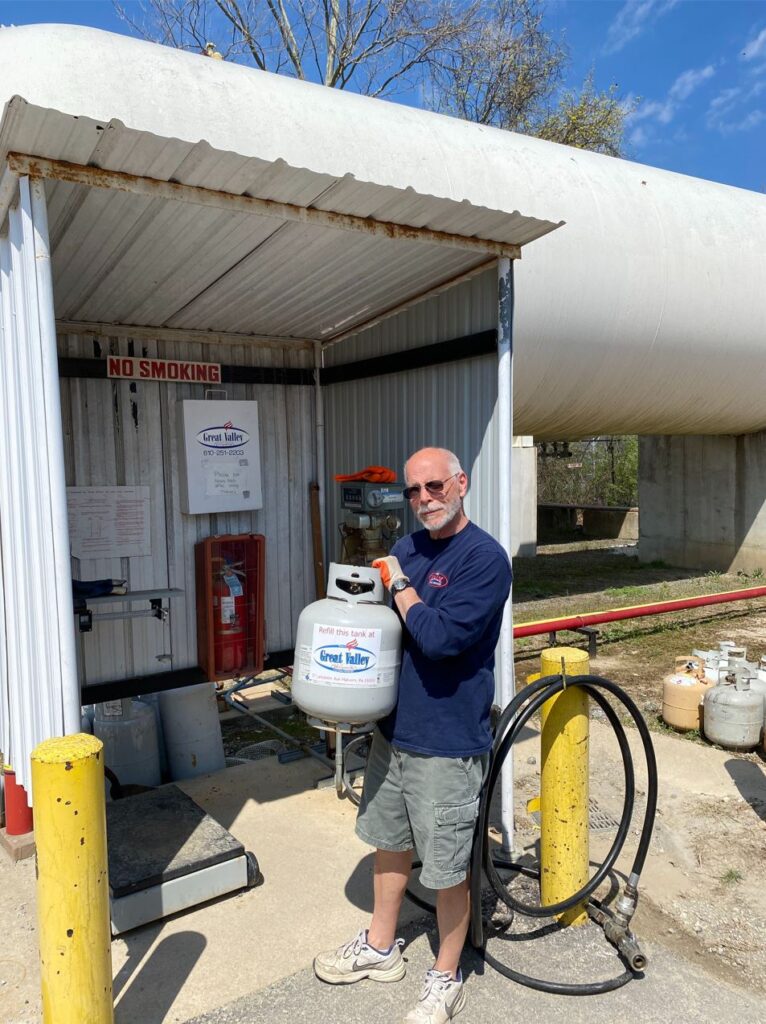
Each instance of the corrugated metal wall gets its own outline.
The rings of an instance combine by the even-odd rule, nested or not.
[[[21,177],[16,200],[5,223],[0,222],[0,550],[2,598],[0,604],[0,750],[30,794],[30,754],[40,741],[73,730],[79,722],[71,592],[55,342],[55,332],[45,203],[41,184]]]
[[[204,398],[204,385],[70,378],[61,379],[67,486],[145,485],[150,489],[152,555],[143,557],[74,561],[73,571],[80,579],[127,578],[131,590],[172,587],[184,590],[184,598],[172,598],[167,625],[152,617],[94,623],[92,632],[80,635],[80,670],[88,682],[94,682],[197,665],[194,566],[194,544],[212,534],[257,532],[266,536],[266,647],[272,651],[292,647],[294,626],[301,609],[313,598],[313,575],[308,485],[315,475],[315,402],[313,386],[257,384],[223,384],[229,399],[258,400],[264,506],[260,511],[211,515],[187,515],[180,513],[176,403],[186,398]],[[252,345],[222,345],[101,338],[66,335],[59,337],[59,355],[71,357],[103,357],[107,354],[139,355],[247,366],[311,367],[314,354]]]
[[[493,355],[325,387],[325,405],[328,491],[327,512],[329,543],[328,561],[339,558],[339,515],[335,474],[353,472],[369,464],[389,465],[401,476],[403,463],[409,454],[421,446],[434,444],[455,450],[471,480],[465,507],[471,519],[497,536],[497,434],[495,411],[497,391],[497,361]],[[423,302],[326,351],[325,364],[330,366],[402,351],[495,328],[497,320],[497,278],[494,269]],[[521,542],[530,552],[523,508],[535,501],[535,458],[514,459],[513,544],[515,551]],[[414,530],[417,525],[407,510],[404,528]]]

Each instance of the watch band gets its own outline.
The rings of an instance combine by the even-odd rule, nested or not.
[[[392,583],[391,589],[392,593],[398,593],[412,586],[412,585],[408,577],[401,577]]]

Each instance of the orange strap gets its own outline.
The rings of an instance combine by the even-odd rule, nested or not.
[[[362,481],[376,483],[393,483],[396,479],[396,475],[393,470],[384,466],[371,466],[367,467],[363,470],[353,474],[339,474],[335,475],[335,481],[339,482]]]

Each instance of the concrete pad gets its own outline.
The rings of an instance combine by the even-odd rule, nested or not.
[[[0,828],[0,848],[13,863],[35,856],[35,848],[34,831],[20,835],[9,835],[5,828]]]
[[[685,1024],[739,1024],[764,1020],[764,1001],[724,982],[713,982],[700,968],[661,948],[653,948],[650,967],[644,976],[613,992],[580,998],[542,993],[515,983],[483,963],[475,951],[467,949],[462,960],[468,1000],[457,1020],[462,1024],[515,1021],[540,1021],[546,1024],[625,1024],[632,1019],[647,1024],[667,1024],[676,1020]],[[319,1022],[354,1024],[399,1024],[418,999],[425,971],[433,964],[436,936],[433,929],[420,926],[405,928],[407,975],[397,984],[377,984],[367,981],[345,986],[329,986],[318,981],[309,968],[217,1011],[196,1018],[187,1024],[315,1024]],[[561,981],[584,982],[621,975],[623,967],[597,927],[589,925],[525,942],[493,938],[488,948],[501,962],[519,971]]]
[[[332,789],[315,790],[314,785],[327,771],[311,759],[283,764],[273,757],[178,785],[257,856],[265,884],[234,897],[226,897],[114,939],[116,1024],[185,1020],[268,986],[306,967],[320,949],[338,944],[353,936],[369,919],[372,890],[372,852],[354,836],[355,807],[347,800],[340,801]],[[417,912],[408,907],[406,921]]]
[[[314,982],[310,966],[317,951],[345,941],[367,922],[371,906],[372,852],[354,836],[355,807],[329,789],[313,788],[327,770],[311,758],[280,765],[274,757],[181,783],[183,789],[257,856],[266,884],[233,897],[226,897],[118,937],[112,942],[117,1024],[166,1024],[196,1019],[213,1022],[380,1021],[399,1021],[417,995],[423,970],[428,966],[433,938],[422,923],[409,932],[412,969],[403,983],[393,986],[354,986],[342,993]],[[667,949],[667,922],[641,916],[650,899],[661,905],[679,886],[696,884],[694,875],[669,875],[667,845],[672,838],[661,814],[640,889],[649,899],[641,903],[634,927],[651,958],[646,978],[615,994],[579,1001],[529,992],[475,964],[471,967],[470,1000],[461,1022],[499,1020],[524,1009],[546,1020],[572,1024],[598,1013],[605,1022],[622,1022],[639,1010],[645,1021],[733,1022],[766,1019],[764,1000],[730,986],[737,974],[724,964],[715,974],[712,960],[686,948],[673,952]],[[13,865],[0,857],[0,922],[9,952],[0,962],[0,1020],[5,1024],[31,1024],[39,1019],[34,863],[27,861]],[[763,767],[710,748],[654,734],[660,773],[660,809],[699,793],[733,801],[764,796],[766,783]],[[580,929],[569,932],[571,946],[548,944],[550,938],[512,944],[502,958],[522,970],[555,977],[559,962],[576,969],[583,979],[620,972],[619,960],[597,931],[595,939]],[[604,809],[613,812],[623,789],[610,727],[596,719],[591,728],[591,787]],[[517,808],[539,788],[539,737],[529,728],[516,750]],[[646,784],[635,730],[627,731],[636,760],[639,801]],[[423,920],[421,912],[405,901],[403,923]],[[595,860],[612,837],[597,836],[590,847]],[[632,831],[620,868],[628,867],[637,837]],[[534,836],[527,832],[524,847],[534,853]],[[734,1017],[735,992],[742,1010]]]

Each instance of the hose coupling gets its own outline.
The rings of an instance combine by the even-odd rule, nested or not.
[[[603,928],[605,936],[615,947],[634,972],[640,972],[644,970],[648,962],[647,956],[643,953],[635,936],[627,925],[617,916],[593,904],[589,904],[587,909],[592,920]]]
[[[615,920],[625,931],[629,931],[630,922],[636,911],[638,899],[638,891],[629,881],[626,885],[624,891],[617,900],[614,909],[613,916]]]
[[[619,930],[617,935],[612,936],[609,929],[605,927],[605,933],[607,937],[616,947],[633,972],[640,972],[645,969],[648,961],[647,956],[643,953],[635,936],[629,929],[625,931]]]

